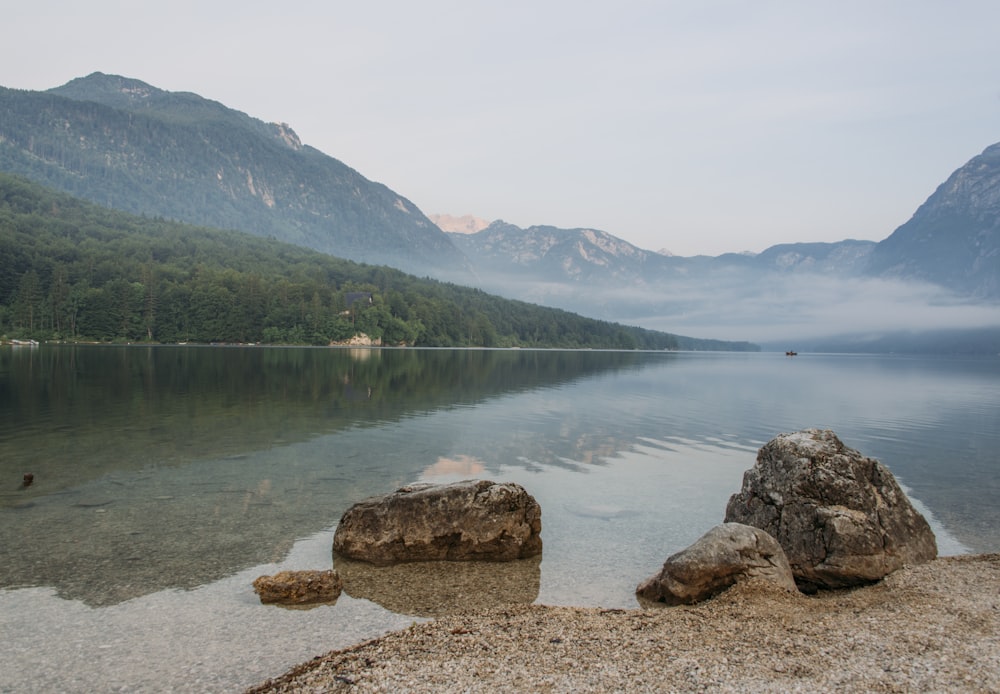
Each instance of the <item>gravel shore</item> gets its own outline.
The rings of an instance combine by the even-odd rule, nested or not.
[[[927,564],[902,569],[876,585],[806,597],[754,582],[738,586],[696,606],[625,610],[528,605],[443,617],[346,649],[325,654],[253,689],[248,692],[466,692],[521,691],[544,692],[672,692],[705,691],[775,692],[828,690],[888,692],[1000,692],[1000,554],[940,558]]]

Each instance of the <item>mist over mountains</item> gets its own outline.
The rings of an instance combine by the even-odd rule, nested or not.
[[[475,235],[451,235],[477,268],[480,285],[486,290],[604,318],[660,329],[668,325],[677,331],[713,337],[739,335],[770,348],[851,351],[922,351],[924,343],[914,334],[1000,325],[1000,314],[995,297],[978,295],[962,290],[970,282],[965,272],[941,279],[949,285],[874,271],[871,261],[879,243],[851,240],[834,243],[781,244],[756,255],[732,254],[692,257],[665,256],[640,249],[593,229],[562,230],[544,227],[517,229],[500,222]],[[992,340],[984,348],[979,340],[974,350],[997,354]],[[984,295],[989,286],[985,280],[975,286]],[[945,343],[935,339],[928,347]]]
[[[513,298],[574,311],[586,316],[706,338],[753,341],[776,348],[899,351],[1000,351],[1000,267],[1000,144],[992,146],[950,175],[909,220],[881,241],[853,241],[779,244],[758,254],[678,257],[641,249],[605,231],[534,226],[524,229],[499,221],[488,224],[473,217],[430,219],[411,201],[330,156],[301,143],[290,125],[264,122],[192,93],[163,91],[138,80],[96,73],[43,93],[0,88],[0,171],[22,175],[49,187],[128,212],[241,231],[300,245],[347,259],[390,266]]]
[[[475,234],[450,234],[455,244],[474,262],[482,288],[601,317],[719,338],[736,334],[767,347],[838,351],[908,351],[1000,353],[1000,169],[1000,145],[993,145],[952,174],[907,221],[881,242],[847,240],[835,243],[793,243],[776,245],[758,254],[726,254],[719,256],[677,257],[642,250],[599,230],[535,226],[524,230],[500,221]]]

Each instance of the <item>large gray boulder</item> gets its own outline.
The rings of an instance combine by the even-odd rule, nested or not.
[[[471,480],[446,485],[412,484],[387,495],[370,498],[356,504],[345,512],[335,533],[333,549],[340,556],[382,565],[404,562],[429,561],[509,561],[538,555],[542,552],[540,507],[533,497],[518,484]]]
[[[760,529],[738,523],[724,523],[713,528],[689,547],[669,557],[660,572],[639,585],[635,592],[641,602],[663,603],[668,605],[691,604],[707,599],[725,590],[736,583],[753,579],[766,580],[790,591],[797,591],[789,563],[783,550],[775,539]]]
[[[915,510],[886,466],[848,447],[830,430],[811,429],[778,435],[759,450],[755,466],[744,474],[742,490],[728,500],[725,522],[738,522],[761,528],[777,539],[787,556],[800,589],[808,592],[820,588],[839,588],[875,582],[906,564],[919,564],[937,556],[936,540],[925,518]]]

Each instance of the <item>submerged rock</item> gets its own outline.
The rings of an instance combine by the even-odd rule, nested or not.
[[[271,576],[261,576],[254,580],[253,586],[262,603],[293,605],[301,605],[334,602],[339,596],[344,586],[337,570],[303,570],[301,571],[283,571]]]
[[[925,518],[915,510],[887,467],[844,445],[831,430],[809,429],[777,436],[759,450],[755,466],[745,473],[741,491],[729,499],[724,520],[756,526],[770,533],[784,549],[796,579],[802,590],[847,587],[876,581],[905,565],[926,562],[937,556],[936,540]]]
[[[538,598],[541,578],[541,556],[509,562],[481,561],[446,562],[440,561],[399,563],[390,565],[380,565],[337,557],[333,565],[343,578],[345,593],[354,598],[369,600],[395,613],[426,617],[434,617],[468,611],[498,608],[514,604],[530,604]]]
[[[386,495],[371,498],[358,503],[347,510],[341,519],[334,536],[333,549],[340,556],[377,564],[438,560],[457,561],[477,560],[488,561],[509,561],[541,554],[541,510],[537,502],[520,485],[482,480],[470,480],[447,485],[413,484]]]
[[[642,601],[672,605],[696,603],[718,594],[736,583],[756,578],[768,581],[791,591],[796,591],[796,586],[786,554],[775,539],[763,530],[739,523],[724,523],[713,528],[689,547],[669,557],[658,574],[648,579],[637,587],[636,596]]]

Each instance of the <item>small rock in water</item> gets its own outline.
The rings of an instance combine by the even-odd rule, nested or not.
[[[262,603],[270,604],[301,605],[334,602],[339,596],[343,587],[342,579],[336,570],[305,570],[301,571],[283,571],[271,576],[260,576],[253,582],[253,586]]]
[[[26,487],[30,486],[34,482],[34,477],[33,473],[23,473],[23,486]]]

